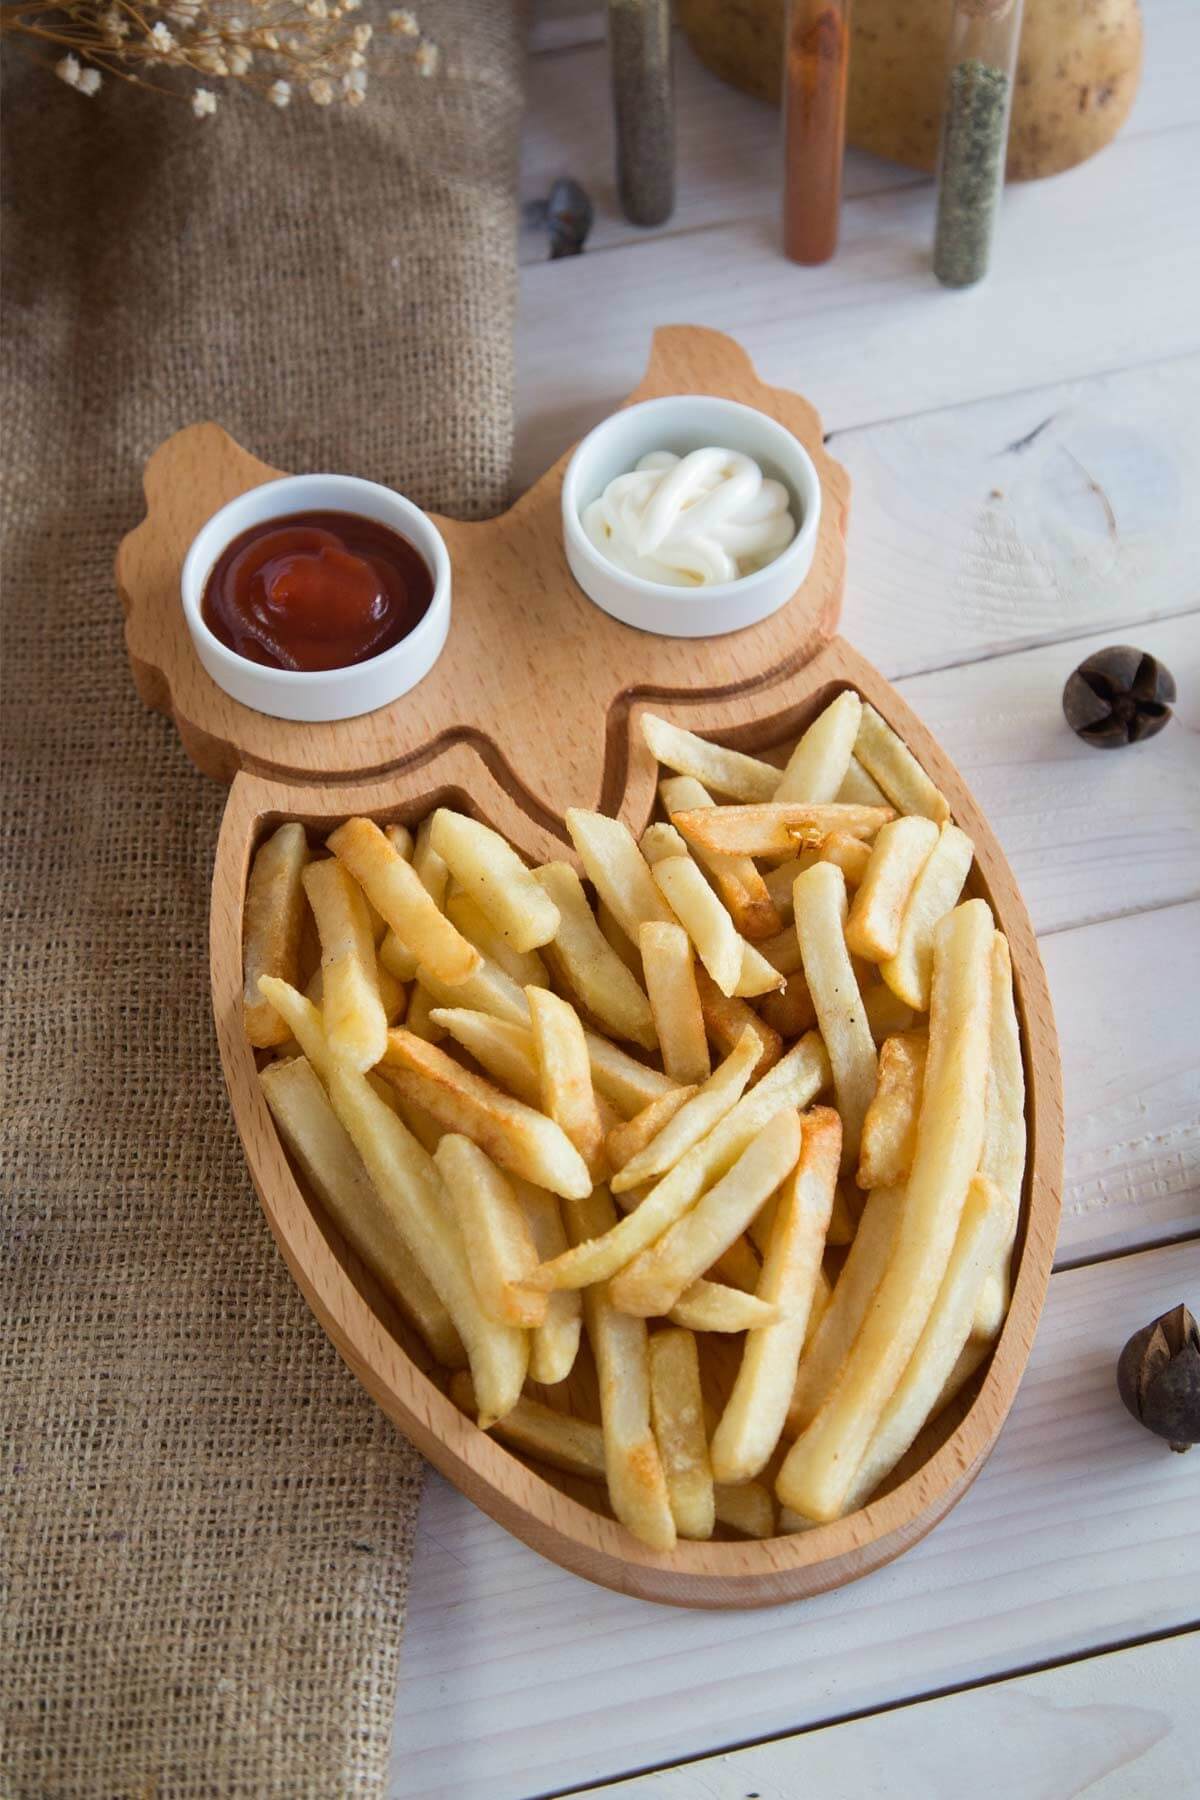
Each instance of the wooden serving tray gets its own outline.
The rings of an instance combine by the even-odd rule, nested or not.
[[[278,474],[209,423],[178,432],[153,454],[144,473],[149,516],[121,544],[115,565],[134,677],[144,701],[174,718],[187,751],[203,772],[232,784],[216,851],[211,912],[211,979],[218,1040],[235,1119],[265,1215],[298,1286],[345,1360],[396,1424],[440,1470],[485,1511],[541,1553],[600,1584],[652,1600],[704,1607],[761,1606],[815,1594],[875,1569],[921,1538],[968,1488],[995,1442],[1029,1355],[1051,1267],[1059,1214],[1063,1133],[1059,1059],[1050,999],[1032,928],[1014,879],[982,814],[951,762],[889,684],[834,632],[841,601],[850,482],[825,451],[818,416],[800,397],[762,385],[740,347],[716,332],[677,326],[655,334],[649,369],[630,401],[685,391],[720,394],[757,407],[790,428],[812,455],[824,489],[821,534],[811,575],[785,608],[754,628],[713,640],[676,640],[633,631],[596,608],[572,582],[562,549],[558,506],[565,456],[503,517],[476,525],[439,518],[453,566],[453,624],[443,657],[416,690],[376,713],[335,725],[302,725],[270,719],[227,698],[202,670],[189,642],[179,597],[179,570],[194,532],[222,503]],[[968,891],[987,897],[1010,943],[1025,1055],[1029,1149],[1012,1306],[994,1353],[972,1387],[921,1435],[884,1494],[845,1520],[768,1541],[681,1542],[671,1554],[652,1553],[603,1512],[600,1489],[524,1462],[466,1419],[446,1397],[428,1354],[298,1180],[275,1132],[242,1025],[241,916],[249,863],[259,839],[284,818],[299,818],[320,836],[351,813],[414,824],[441,802],[467,810],[498,828],[532,861],[575,856],[560,820],[572,803],[622,816],[638,834],[652,815],[657,770],[637,727],[645,707],[731,746],[766,756],[796,736],[837,691],[851,685],[894,726],[942,790],[977,849]]]

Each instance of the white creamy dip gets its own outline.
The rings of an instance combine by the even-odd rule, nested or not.
[[[582,527],[595,548],[619,568],[650,581],[687,588],[736,581],[773,561],[797,533],[784,484],[764,476],[759,464],[744,454],[714,447],[695,450],[682,458],[664,450],[644,455],[633,471],[610,480],[602,496],[582,510]]]

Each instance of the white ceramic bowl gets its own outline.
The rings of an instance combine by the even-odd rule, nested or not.
[[[821,505],[820,482],[808,453],[785,427],[757,410],[723,398],[688,394],[654,399],[625,408],[600,424],[578,444],[567,466],[562,491],[563,534],[568,563],[577,582],[597,605],[629,626],[670,636],[692,637],[720,635],[758,623],[778,610],[796,593],[810,570],[816,547]],[[591,543],[583,529],[582,514],[616,476],[631,471],[647,452],[664,449],[681,455],[710,445],[747,454],[789,490],[798,527],[795,538],[773,562],[737,581],[687,589],[643,579],[614,565]]]
[[[198,532],[184,560],[181,582],[183,609],[194,646],[205,670],[228,695],[259,712],[290,721],[328,722],[357,716],[384,706],[414,687],[432,667],[445,644],[451,617],[451,575],[449,555],[441,535],[424,511],[391,489],[356,477],[333,474],[288,476],[249,490],[220,509]],[[415,629],[398,643],[373,658],[345,668],[317,671],[295,671],[270,668],[246,659],[217,639],[201,617],[201,601],[210,571],[229,543],[253,526],[311,510],[352,513],[391,527],[416,548],[433,576],[434,590],[430,605]]]

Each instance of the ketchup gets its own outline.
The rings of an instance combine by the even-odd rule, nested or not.
[[[313,511],[257,524],[232,541],[210,571],[200,607],[205,624],[222,643],[251,662],[296,672],[347,667],[375,657],[407,636],[425,615],[433,596],[433,577],[418,550],[398,533],[375,521],[348,513]]]

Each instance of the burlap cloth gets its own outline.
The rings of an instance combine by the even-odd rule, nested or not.
[[[228,1114],[209,1014],[206,896],[224,794],[189,766],[168,723],[139,706],[127,672],[111,569],[116,540],[140,518],[140,468],[158,440],[189,421],[212,416],[277,465],[353,469],[448,510],[478,516],[504,504],[509,469],[515,260],[514,164],[522,84],[522,24],[510,0],[431,0],[417,11],[443,54],[435,80],[402,74],[357,112],[235,104],[200,126],[184,108],[111,87],[93,103],[12,59],[5,110],[4,663],[4,1178],[0,1481],[5,1560],[0,1793],[25,1797],[336,1796],[382,1791],[421,1464],[340,1363],[294,1289],[261,1218]]]

